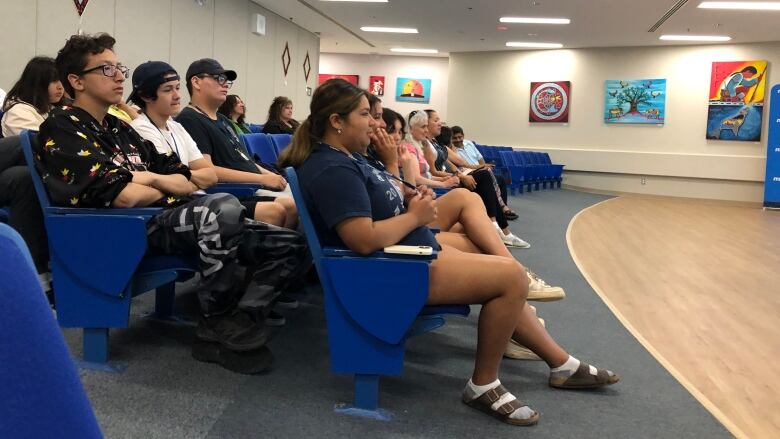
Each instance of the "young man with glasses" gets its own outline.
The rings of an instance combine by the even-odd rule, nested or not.
[[[192,137],[202,152],[204,157],[213,164],[220,182],[249,183],[259,184],[274,192],[283,191],[287,186],[287,182],[282,176],[263,168],[254,162],[243,141],[233,130],[229,119],[217,111],[226,99],[228,91],[237,76],[235,71],[224,69],[216,60],[205,58],[193,62],[189,67],[186,74],[186,86],[192,101],[176,118]],[[297,213],[293,201],[289,196],[277,197],[277,201],[285,206],[290,222],[285,226],[292,227],[297,223]]]
[[[91,208],[123,208],[153,206],[164,207],[147,224],[148,251],[157,254],[177,254],[197,258],[201,275],[201,284],[197,291],[201,314],[191,355],[200,361],[215,362],[230,370],[250,374],[267,370],[273,358],[265,344],[270,333],[261,320],[264,310],[257,300],[258,291],[247,292],[239,271],[239,262],[248,267],[246,272],[260,278],[268,288],[280,290],[299,274],[299,261],[306,252],[303,238],[288,230],[276,237],[275,230],[259,229],[244,220],[244,208],[235,197],[224,193],[191,198],[193,187],[191,171],[173,154],[161,154],[126,123],[107,113],[109,107],[121,101],[128,69],[121,64],[113,50],[115,39],[106,34],[72,36],[57,55],[56,65],[66,91],[75,99],[73,105],[53,110],[42,126],[35,149],[42,172],[42,178],[55,205]],[[274,243],[276,247],[265,246],[266,241]]]

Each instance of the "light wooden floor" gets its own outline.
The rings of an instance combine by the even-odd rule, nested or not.
[[[583,211],[571,221],[567,237],[570,250],[581,271],[622,322],[656,358],[736,436],[754,438],[780,438],[780,212],[763,211],[759,208],[737,207],[674,199],[618,197],[601,203]]]

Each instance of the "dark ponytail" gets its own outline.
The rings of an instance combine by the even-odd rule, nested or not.
[[[293,166],[297,167],[304,163],[311,154],[317,143],[321,142],[329,125],[329,118],[333,113],[345,117],[357,108],[362,97],[368,97],[368,93],[354,85],[342,79],[337,78],[326,81],[315,90],[310,106],[310,115],[296,130],[290,145],[282,153],[279,157],[278,162],[281,167]]]

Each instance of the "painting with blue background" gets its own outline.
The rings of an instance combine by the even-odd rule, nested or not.
[[[762,104],[742,104],[734,105],[710,104],[709,107],[707,129],[707,139],[722,140],[751,141],[761,141],[762,117],[764,108]]]
[[[605,80],[605,102],[604,117],[605,123],[616,124],[663,124],[665,120],[666,79],[644,79],[640,80]]]

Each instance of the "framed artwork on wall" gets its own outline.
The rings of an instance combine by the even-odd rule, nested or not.
[[[326,81],[330,79],[336,78],[340,78],[345,80],[351,83],[356,86],[359,86],[359,75],[332,74],[318,74],[318,85],[320,85]]]
[[[765,73],[768,65],[766,60],[749,61],[713,62],[711,76],[706,138],[718,140],[751,141],[760,141],[761,137],[766,81]]]
[[[396,83],[396,96],[395,100],[399,102],[429,103],[430,99],[431,85],[431,79],[422,79],[406,78],[398,77]]]
[[[605,85],[605,98],[604,121],[609,124],[664,124],[665,118],[666,79],[643,79],[641,80],[606,80]]]
[[[555,82],[531,82],[530,95],[530,99],[529,122],[536,123],[567,123],[569,114],[571,81],[557,81]]]
[[[369,76],[369,80],[368,87],[369,92],[377,96],[383,96],[385,87],[385,76]]]

